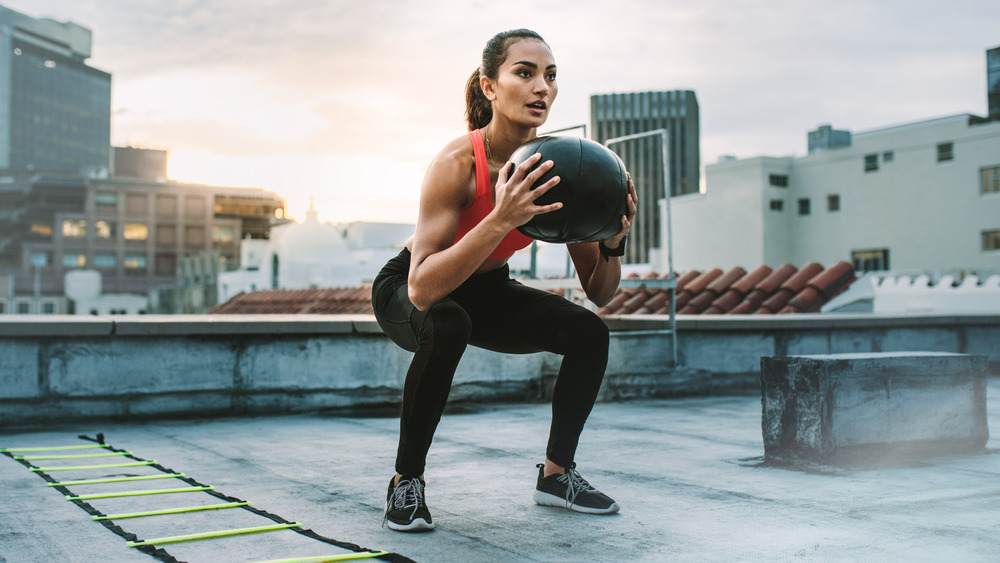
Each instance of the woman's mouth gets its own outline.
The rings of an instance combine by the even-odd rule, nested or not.
[[[543,101],[537,101],[527,105],[528,108],[534,111],[539,112],[544,112],[547,108],[547,104]]]

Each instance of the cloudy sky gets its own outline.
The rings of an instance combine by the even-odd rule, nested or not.
[[[419,184],[430,158],[450,139],[464,133],[464,82],[479,62],[483,45],[497,31],[519,27],[533,28],[548,40],[559,66],[560,93],[547,124],[552,129],[587,123],[591,94],[653,90],[694,89],[700,103],[702,164],[715,162],[719,156],[800,155],[806,153],[806,132],[824,123],[855,132],[960,113],[986,114],[985,49],[1000,45],[1000,2],[993,0],[555,0],[547,1],[331,0],[0,0],[0,4],[31,16],[73,21],[93,30],[93,65],[113,74],[112,143],[170,150],[170,177],[185,181],[266,188],[287,197],[290,216],[301,219],[312,195],[323,220],[415,221]]]

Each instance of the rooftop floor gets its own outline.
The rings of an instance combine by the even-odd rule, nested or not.
[[[437,528],[433,533],[408,535],[381,528],[385,489],[392,470],[398,423],[390,412],[354,417],[316,415],[102,424],[61,428],[0,430],[0,448],[85,444],[75,436],[102,432],[109,444],[172,469],[330,538],[395,553],[420,561],[716,561],[779,560],[996,561],[1000,553],[1000,440],[991,438],[983,455],[929,459],[905,464],[844,468],[787,469],[762,465],[759,395],[598,403],[584,434],[577,459],[582,476],[617,500],[623,511],[614,516],[588,516],[532,504],[531,495],[548,428],[549,406],[542,404],[498,405],[449,413],[442,421],[427,465],[428,500]],[[0,561],[137,562],[156,560],[132,548],[14,459],[0,455]],[[182,561],[252,561],[348,552],[289,531],[162,546]],[[273,524],[243,509],[116,520],[122,528],[144,538]],[[107,514],[220,502],[204,492],[91,500],[93,507]],[[74,493],[170,488],[187,485],[171,480],[71,486]],[[121,473],[154,474],[150,468],[49,472],[59,480],[89,478]],[[110,463],[98,460],[32,461],[47,466]],[[1000,428],[1000,402],[991,402],[988,414],[991,427]],[[1000,379],[990,379],[988,393],[1000,397]]]

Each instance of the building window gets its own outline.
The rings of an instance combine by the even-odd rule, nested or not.
[[[798,215],[810,215],[811,209],[810,202],[810,198],[803,198],[798,200]]]
[[[882,153],[882,161],[885,163],[892,162],[894,159],[894,152],[892,151],[886,151]]]
[[[864,155],[864,171],[866,172],[877,171],[879,167],[878,162],[878,154],[876,153]]]
[[[42,314],[52,315],[55,314],[55,304],[51,302],[43,302],[42,305]]]
[[[123,231],[123,235],[126,240],[135,241],[145,241],[148,237],[148,226],[144,223],[126,223]]]
[[[885,271],[889,270],[889,249],[872,249],[870,250],[860,250],[851,252],[851,256],[855,271],[865,272],[872,271]]]
[[[43,223],[31,223],[30,230],[31,234],[40,237],[47,238],[51,238],[53,233],[53,229],[51,224]]]
[[[69,253],[62,256],[62,264],[64,268],[82,268],[86,266],[86,254],[80,253]]]
[[[234,230],[232,226],[224,225],[213,225],[212,230],[212,234],[213,242],[217,244],[232,244],[235,239]]]
[[[185,244],[188,246],[204,246],[205,242],[205,229],[201,226],[187,226],[185,229]]]
[[[995,230],[985,231],[982,232],[982,247],[983,251],[993,251],[1000,250],[1000,229]]]
[[[26,302],[21,302],[17,304],[17,310],[18,314],[30,314],[30,304]]]
[[[840,209],[840,198],[839,194],[829,194],[827,197],[827,206],[829,212],[838,212]]]
[[[116,267],[117,262],[115,254],[105,253],[97,253],[94,258],[94,267],[102,269],[112,269]]]
[[[204,215],[206,207],[205,198],[201,196],[189,196],[185,198],[185,214],[190,217],[192,216],[199,217]]]
[[[118,195],[116,192],[97,192],[95,195],[95,204],[97,209],[101,211],[117,211]]]
[[[45,267],[49,266],[51,261],[49,253],[44,251],[33,251],[30,255],[30,265],[37,267]]]
[[[86,220],[78,219],[68,219],[62,221],[62,236],[65,238],[82,238],[86,236],[86,228],[87,224]]]
[[[788,187],[788,175],[770,174],[769,178],[769,182],[771,186],[780,187]]]
[[[770,210],[773,211],[779,212],[783,211],[783,206],[784,200],[777,199],[773,200],[770,200]]]
[[[171,246],[176,244],[176,225],[165,225],[161,224],[157,225],[156,234],[156,241],[158,245],[167,245]]]
[[[95,223],[95,236],[99,239],[112,239],[116,238],[116,223],[111,221],[101,220],[97,220]]]
[[[156,254],[156,275],[158,276],[171,277],[176,275],[177,266],[176,255],[172,254]]]
[[[981,191],[983,194],[992,193],[1000,193],[1000,166],[995,166],[991,167],[985,167],[981,169]]]
[[[158,195],[156,199],[156,211],[159,216],[163,216],[172,217],[177,215],[177,196],[173,195]]]
[[[948,142],[946,143],[941,143],[937,145],[937,162],[948,161],[953,160],[954,156],[953,149],[953,142]]]
[[[126,213],[130,215],[148,215],[148,199],[146,194],[127,194],[126,203]]]
[[[127,271],[133,273],[137,273],[146,269],[146,256],[142,254],[129,254],[125,256],[123,264]]]

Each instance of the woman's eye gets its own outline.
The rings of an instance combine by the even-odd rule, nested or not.
[[[554,73],[552,73],[547,76],[547,79],[551,81],[555,81],[556,79],[556,74]]]

